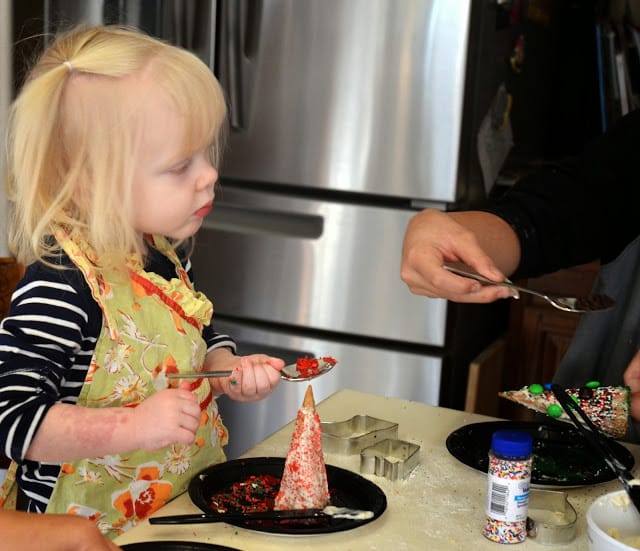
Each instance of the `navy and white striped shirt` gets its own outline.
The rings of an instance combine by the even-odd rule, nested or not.
[[[70,269],[55,269],[39,263],[29,266],[13,295],[9,314],[0,326],[0,452],[20,463],[17,482],[30,500],[29,511],[44,512],[60,471],[60,463],[41,463],[25,460],[25,455],[38,428],[51,406],[57,402],[75,404],[83,384],[102,326],[102,312],[83,276],[64,256],[62,260]],[[175,268],[170,260],[156,251],[152,251],[145,269],[168,279],[176,277]],[[235,351],[235,344],[228,336],[216,334],[211,325],[204,328],[203,334],[208,350],[220,347],[228,347]],[[191,278],[191,266],[187,260],[185,266]]]

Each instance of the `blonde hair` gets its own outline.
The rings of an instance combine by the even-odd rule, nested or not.
[[[226,108],[222,89],[208,67],[193,54],[132,29],[118,26],[76,28],[57,37],[38,60],[10,111],[8,137],[9,200],[12,208],[9,241],[12,252],[21,263],[44,261],[61,251],[52,234],[52,225],[57,224],[76,231],[93,247],[100,260],[100,267],[123,267],[127,255],[132,252],[142,253],[140,239],[130,222],[133,169],[131,159],[138,144],[141,123],[138,114],[145,101],[145,92],[162,91],[171,98],[186,121],[184,153],[189,154],[206,148],[213,163],[217,167],[221,150]],[[129,84],[133,78],[147,82],[141,93],[132,94]]]

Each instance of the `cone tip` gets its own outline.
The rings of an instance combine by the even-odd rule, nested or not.
[[[315,408],[315,402],[311,385],[309,385],[305,394],[302,406],[306,408],[316,409]]]

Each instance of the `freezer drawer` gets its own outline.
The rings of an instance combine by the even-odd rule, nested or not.
[[[383,338],[424,345],[443,346],[445,337],[446,301],[413,296],[400,278],[400,261],[403,233],[414,211],[294,198],[278,194],[223,187],[217,193],[213,211],[198,234],[193,262],[198,287],[212,299],[215,313],[377,338]]]
[[[338,365],[329,373],[311,382],[316,400],[320,401],[336,391],[345,388],[438,405],[442,360],[438,357],[363,346],[253,327],[249,324],[213,320],[217,331],[232,335],[238,344],[240,354],[263,352],[279,356],[289,363],[301,356],[331,355],[339,361]],[[293,419],[302,402],[308,384],[282,382],[268,398],[255,403],[242,403],[233,401],[224,396],[218,400],[222,417],[230,432],[230,443],[226,450],[229,457],[235,457]]]

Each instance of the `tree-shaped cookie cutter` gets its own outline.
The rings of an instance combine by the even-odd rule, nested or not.
[[[360,454],[360,472],[364,474],[371,474],[384,477],[392,481],[406,478],[411,471],[419,464],[419,452],[420,446],[414,443],[406,441],[394,439],[386,439],[378,443],[362,450]]]
[[[380,419],[366,415],[356,415],[349,419],[337,422],[322,422],[322,445],[325,452],[345,455],[352,454],[358,454],[363,449],[385,439],[398,437],[398,423]]]

